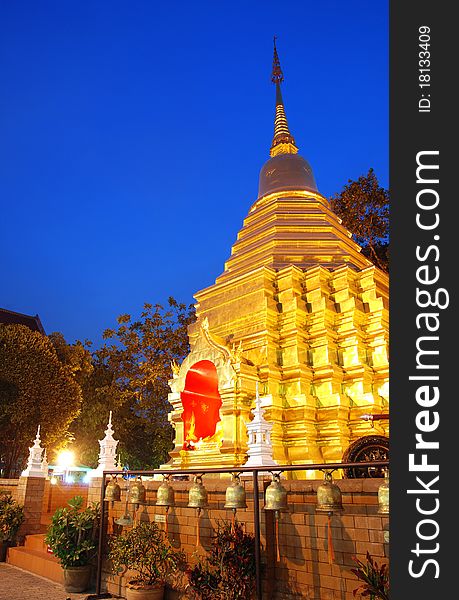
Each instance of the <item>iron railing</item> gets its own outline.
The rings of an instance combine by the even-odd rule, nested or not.
[[[260,519],[260,504],[258,480],[259,473],[279,473],[297,471],[309,471],[313,470],[322,472],[353,468],[360,469],[389,467],[389,460],[381,461],[309,464],[289,465],[281,465],[274,468],[265,466],[255,467],[210,468],[168,469],[113,471],[103,471],[100,495],[100,505],[101,509],[98,547],[96,581],[96,598],[102,598],[107,596],[101,595],[103,549],[104,543],[105,491],[107,475],[142,476],[166,475],[170,476],[220,474],[245,473],[252,473],[253,489],[254,517],[255,556],[256,578],[256,600],[262,600],[261,550]]]

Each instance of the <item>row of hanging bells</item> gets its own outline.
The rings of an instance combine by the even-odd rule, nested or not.
[[[146,489],[139,475],[134,482],[129,488],[129,502],[133,504],[141,504],[146,502]],[[156,504],[159,506],[174,506],[174,491],[166,479],[158,489],[157,494],[157,500]],[[107,484],[105,491],[104,500],[112,502],[121,501],[121,487],[117,481],[117,477],[115,474]]]
[[[316,511],[329,513],[343,510],[341,491],[337,485],[333,483],[331,472],[326,472],[323,483],[317,488],[317,504]],[[276,511],[287,511],[287,491],[280,482],[280,474],[275,473],[270,484],[265,491],[265,510]]]
[[[135,504],[140,504],[145,502],[146,496],[146,490],[143,484],[140,475],[129,488],[129,502]],[[108,483],[105,490],[104,500],[112,502],[120,501],[121,497],[121,487],[117,480],[116,474]]]
[[[324,482],[317,487],[317,512],[332,513],[338,512],[343,510],[341,489],[333,481],[332,472],[326,471],[324,477]],[[264,509],[268,511],[287,511],[287,491],[281,483],[279,473],[275,473],[265,492],[265,504]],[[245,487],[241,484],[239,474],[232,473],[232,481],[226,491],[224,508],[234,510],[247,508]],[[208,493],[202,482],[202,475],[197,475],[194,479],[189,491],[188,507],[202,509],[208,507]],[[164,481],[158,488],[156,506],[172,507],[176,504],[174,490],[166,477]],[[385,479],[378,489],[378,514],[389,514],[389,475],[386,469]],[[130,488],[129,499],[130,503],[137,504],[144,503],[146,498],[146,490],[139,476]],[[105,500],[113,502],[121,500],[121,488],[115,475],[107,484],[105,492]]]

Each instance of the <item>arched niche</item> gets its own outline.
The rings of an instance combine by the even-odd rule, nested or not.
[[[211,437],[216,433],[217,424],[220,420],[220,410],[222,403],[218,388],[218,376],[215,364],[208,360],[200,360],[192,365],[187,371],[184,389],[180,394],[183,410],[181,417],[184,423],[184,449],[193,449],[194,445],[201,440]]]

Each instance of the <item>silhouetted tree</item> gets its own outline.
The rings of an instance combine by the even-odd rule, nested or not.
[[[104,331],[104,337],[107,341],[103,347],[93,353],[94,372],[82,383],[83,403],[81,412],[71,427],[78,453],[82,461],[95,467],[99,446],[97,440],[102,438],[107,421],[109,410],[113,411],[114,426],[116,430],[116,438],[120,440],[118,448],[122,462],[132,468],[153,468],[166,461],[172,448],[173,430],[168,421],[168,413],[170,409],[168,380],[172,377],[171,361],[181,361],[189,351],[187,331],[188,324],[194,320],[194,309],[169,298],[167,309],[160,305],[145,304],[139,319],[126,314],[118,317],[118,328]]]
[[[68,439],[70,424],[79,412],[82,398],[80,387],[75,378],[71,368],[61,362],[51,340],[45,335],[31,330],[23,324],[0,325],[0,458],[4,477],[16,476],[24,468],[28,453],[28,447],[32,444],[38,425],[41,424],[41,438],[45,446],[49,449],[57,448]]]
[[[378,184],[378,180],[372,168],[366,175],[359,177],[357,181],[349,180],[341,192],[330,198],[331,207],[342,220],[343,224],[353,235],[354,240],[362,247],[362,253],[366,256],[377,266],[384,271],[388,272],[389,248],[389,192]]]

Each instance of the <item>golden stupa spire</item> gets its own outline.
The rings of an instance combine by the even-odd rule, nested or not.
[[[274,135],[270,151],[271,157],[281,154],[295,154],[299,151],[295,144],[295,141],[289,129],[282,97],[280,85],[284,79],[276,47],[276,36],[274,36],[274,51],[272,73],[271,81],[276,85],[276,107],[274,129]]]

